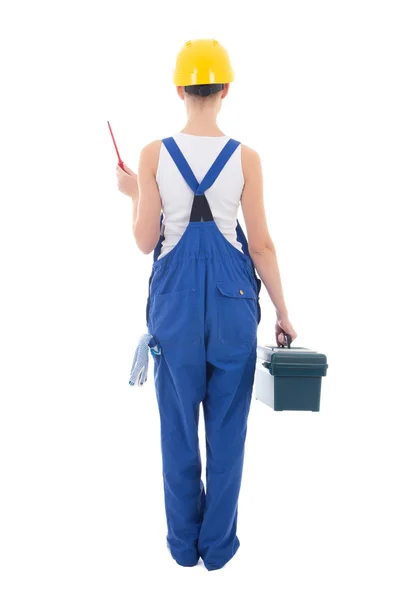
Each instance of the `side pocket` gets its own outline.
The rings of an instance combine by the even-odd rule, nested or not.
[[[256,341],[258,320],[257,295],[254,288],[248,280],[242,283],[222,282],[217,282],[217,307],[218,329],[218,338],[221,343],[228,344],[251,345]]]
[[[162,294],[154,294],[151,299],[151,306],[150,311],[153,333],[159,341],[163,348],[190,343],[200,343],[200,327],[196,292],[195,288],[190,290],[179,291]]]

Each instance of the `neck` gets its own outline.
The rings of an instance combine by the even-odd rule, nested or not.
[[[202,107],[202,110],[192,110],[188,111],[188,116],[186,126],[182,129],[182,133],[185,133],[193,135],[206,136],[222,136],[224,134],[217,125],[217,114],[214,107]]]

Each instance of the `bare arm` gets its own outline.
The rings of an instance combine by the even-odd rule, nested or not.
[[[268,229],[264,207],[262,170],[260,157],[257,152],[246,146],[242,145],[242,165],[245,182],[241,200],[248,238],[249,251],[257,272],[266,288],[275,307],[278,320],[282,320],[282,329],[291,335],[294,340],[296,333],[288,321],[288,310],[285,303],[276,251]]]
[[[161,142],[157,140],[144,147],[140,155],[138,171],[138,189],[136,194],[132,196],[133,206],[133,233],[138,247],[143,253],[147,254],[153,251],[159,241],[160,229],[161,200],[156,179],[156,175]]]

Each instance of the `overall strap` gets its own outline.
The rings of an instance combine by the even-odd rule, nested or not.
[[[211,187],[221,172],[231,156],[236,149],[240,144],[240,142],[233,139],[229,139],[202,180],[196,191],[196,195],[201,195],[205,193],[205,191]]]
[[[240,145],[239,141],[233,139],[229,139],[213,163],[200,184],[198,182],[192,170],[182,152],[173,137],[169,137],[162,140],[170,155],[175,164],[188,185],[194,193],[193,203],[190,218],[190,222],[206,221],[212,221],[213,217],[205,194],[205,191],[211,187],[221,172],[236,148]]]
[[[172,159],[186,182],[195,194],[199,185],[197,180],[192,170],[182,152],[173,137],[169,137],[162,140]]]

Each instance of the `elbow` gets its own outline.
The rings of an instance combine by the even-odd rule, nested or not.
[[[272,243],[258,245],[254,246],[249,246],[249,253],[252,259],[254,259],[268,255],[272,253],[272,254],[276,255],[275,245],[271,242]]]
[[[150,239],[148,234],[146,235],[142,232],[138,228],[134,226],[133,229],[133,234],[136,244],[138,248],[142,253],[147,255],[153,252],[158,242],[158,238],[156,239]]]
[[[147,245],[142,245],[138,243],[137,242],[137,246],[140,251],[144,254],[147,255],[153,252],[155,247],[151,247]]]

